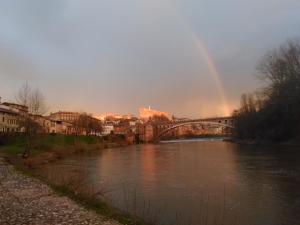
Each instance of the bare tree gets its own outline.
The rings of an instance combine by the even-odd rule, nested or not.
[[[28,113],[20,113],[19,119],[19,123],[20,127],[24,130],[24,133],[26,137],[26,145],[23,154],[24,158],[30,156],[30,151],[32,147],[32,141],[38,133],[43,131],[44,129],[37,121],[37,117],[42,115],[46,112],[47,108],[45,102],[44,96],[39,89],[32,89],[30,85],[26,82],[19,90],[16,96],[16,101],[21,105],[28,107]]]
[[[74,130],[75,128],[75,133],[78,137],[78,135],[82,135],[85,131],[87,126],[87,114],[85,113],[80,113],[76,120],[73,122]]]
[[[101,133],[103,129],[102,128],[102,122],[99,120],[91,117],[89,123],[88,128],[89,126],[90,134],[92,133],[96,135]]]
[[[38,88],[34,89],[33,90],[27,81],[26,83],[24,83],[17,93],[16,98],[17,103],[24,106],[28,107],[29,113],[32,115],[44,115],[47,111],[47,107],[45,101],[44,95],[42,93]]]
[[[47,111],[47,107],[45,103],[45,99],[44,96],[39,89],[35,89],[32,91],[31,92],[29,100],[29,110],[32,115],[44,115]]]
[[[276,49],[269,52],[261,62],[258,67],[258,76],[265,84],[263,89],[254,95],[243,95],[241,101],[241,108],[233,114],[236,118],[236,129],[238,137],[253,139],[263,139],[275,141],[286,141],[290,139],[300,138],[300,121],[299,117],[300,113],[300,41],[289,41],[277,49]]]
[[[102,124],[99,120],[94,118],[90,115],[86,113],[82,113],[78,116],[77,120],[74,121],[74,124],[76,135],[79,135],[84,133],[87,135],[101,133],[102,131]]]
[[[26,106],[28,107],[29,105],[29,101],[31,93],[32,90],[30,84],[29,86],[28,82],[25,82],[19,90],[16,95],[16,99],[17,103],[20,103],[18,104]]]

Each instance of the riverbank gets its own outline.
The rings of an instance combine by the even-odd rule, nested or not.
[[[92,211],[86,209],[67,197],[60,195],[54,191],[48,186],[39,180],[20,173],[11,165],[5,162],[3,158],[0,158],[0,218],[1,224],[9,225],[28,224],[36,225],[45,224],[87,224],[110,225],[121,225],[116,221],[110,220]]]
[[[33,169],[45,164],[57,161],[58,160],[63,159],[71,155],[80,153],[89,152],[111,148],[127,146],[129,144],[117,136],[109,137],[105,139],[100,137],[90,136],[79,136],[57,135],[41,135],[32,140],[31,148],[30,153],[30,157],[26,158],[23,158],[22,155],[26,146],[26,138],[21,135],[1,137],[0,144],[0,151],[11,163],[20,167],[24,166]]]
[[[94,224],[113,225],[117,224],[130,225],[146,225],[139,218],[130,215],[112,207],[99,197],[99,193],[80,193],[75,190],[72,185],[79,185],[77,184],[69,184],[57,185],[43,177],[39,176],[36,172],[45,165],[68,157],[74,154],[86,153],[100,151],[104,149],[128,146],[128,143],[116,138],[103,139],[98,137],[86,136],[47,135],[41,137],[34,142],[30,157],[26,158],[22,158],[22,153],[25,146],[25,139],[21,136],[13,137],[12,140],[8,140],[0,146],[0,175],[7,174],[0,177],[0,204],[1,208],[7,208],[0,216],[0,221],[7,221],[3,224]],[[70,210],[65,213],[57,213],[61,210],[56,209],[56,204],[61,205],[71,204],[75,211],[79,211],[77,207],[85,208],[87,212],[98,215],[97,219],[91,216],[87,216],[87,220],[79,220],[86,217],[82,213],[78,213],[79,219],[77,217],[73,220]],[[26,214],[27,210],[18,214],[20,218],[26,218],[22,223],[14,219],[17,209],[30,208],[34,201],[30,199],[40,199],[37,208],[29,209],[30,215]],[[23,190],[28,190],[21,198],[26,199],[20,202],[15,196],[18,192],[23,193]],[[49,211],[48,206],[50,207],[50,214],[39,214],[38,209]],[[33,220],[38,215],[46,220]],[[10,209],[10,205],[16,206],[16,210]],[[105,220],[110,220],[119,221],[111,223]],[[12,190],[5,194],[6,190]],[[53,199],[48,196],[54,195]],[[62,219],[67,216],[66,220]],[[6,219],[1,220],[4,216]],[[73,203],[77,205],[73,207]],[[56,197],[61,195],[61,198]]]

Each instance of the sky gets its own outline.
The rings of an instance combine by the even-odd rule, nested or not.
[[[238,107],[241,94],[255,91],[260,85],[255,77],[257,64],[268,51],[277,47],[289,39],[300,38],[300,0],[121,0],[0,0],[0,96],[7,101],[14,101],[16,92],[26,82],[42,91],[51,112],[59,110],[84,111],[97,115],[109,112],[124,114],[138,114],[138,107],[145,106],[172,113],[177,116],[195,118],[228,115]]]

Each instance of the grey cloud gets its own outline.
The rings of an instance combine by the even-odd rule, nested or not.
[[[0,43],[3,48],[0,52],[0,74],[9,84],[13,84],[12,80],[31,80],[39,84],[53,105],[53,109],[84,109],[96,113],[107,111],[131,112],[136,114],[136,109],[141,105],[151,105],[166,111],[171,111],[178,115],[217,114],[221,101],[205,60],[191,40],[191,32],[202,37],[221,75],[226,93],[233,108],[239,100],[240,93],[254,89],[256,85],[253,75],[256,64],[267,49],[277,46],[287,38],[296,35],[300,22],[300,3],[296,0],[269,0],[265,1],[251,0],[234,0],[220,1],[198,0],[81,0],[53,0],[49,1],[33,0],[0,0]],[[4,85],[1,81],[0,88]]]
[[[16,80],[29,81],[37,78],[38,74],[37,70],[33,63],[24,58],[23,58],[19,55],[9,51],[5,49],[0,47],[0,77],[8,79]]]

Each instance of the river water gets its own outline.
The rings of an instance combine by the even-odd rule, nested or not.
[[[216,140],[208,140],[177,141],[164,143],[156,145],[141,145],[110,149],[87,155],[77,155],[71,158],[54,163],[41,168],[40,173],[55,183],[72,185],[77,191],[86,191],[99,194],[94,197],[103,198],[111,204],[123,210],[128,211],[156,224],[171,225],[291,225],[300,225],[300,147],[272,146],[260,146],[242,145]]]

